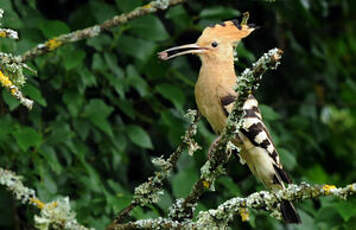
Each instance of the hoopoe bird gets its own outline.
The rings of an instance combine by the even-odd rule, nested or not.
[[[200,70],[198,79],[195,85],[195,95],[196,103],[200,112],[208,121],[215,132],[219,135],[225,127],[227,118],[233,107],[233,105],[238,96],[233,88],[238,80],[238,76],[236,76],[234,65],[234,49],[241,39],[246,37],[256,28],[252,25],[241,24],[236,20],[225,21],[225,22],[209,26],[205,28],[196,43],[173,47],[159,53],[159,59],[166,60],[179,56],[187,54],[193,54],[198,55],[202,63]],[[238,135],[234,138],[233,143],[241,148],[240,156],[248,165],[254,176],[258,178],[268,189],[275,190],[286,188],[284,183],[292,183],[280,162],[279,156],[268,130],[263,122],[261,113],[258,107],[258,102],[251,93],[243,105],[244,115],[243,127],[239,130]],[[286,223],[301,223],[301,220],[293,205],[290,201],[283,200],[280,205],[281,214]]]

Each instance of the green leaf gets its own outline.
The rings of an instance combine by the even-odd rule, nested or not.
[[[83,96],[79,94],[79,93],[72,90],[69,90],[65,89],[63,93],[63,98],[62,96],[63,101],[67,106],[68,109],[70,113],[73,117],[76,117],[79,113],[81,111],[84,100]]]
[[[88,137],[91,125],[90,125],[89,121],[88,121],[81,119],[76,119],[74,120],[73,121],[73,127],[78,135],[80,136],[82,140],[84,140]]]
[[[111,86],[114,87],[115,91],[119,94],[121,98],[125,98],[125,81],[123,81],[123,77],[121,77],[114,75],[110,73],[103,73],[104,77],[108,80]]]
[[[105,133],[110,136],[114,136],[113,135],[110,123],[108,122],[107,117],[112,113],[114,109],[110,106],[109,107],[106,103],[99,99],[92,99],[84,109],[84,111],[83,116],[87,118],[97,127]]]
[[[122,80],[123,82],[124,72],[120,67],[119,68],[117,56],[115,54],[106,52],[105,54],[104,52],[104,58],[107,64],[107,65],[112,72],[117,76],[115,77],[121,78],[121,82]]]
[[[88,39],[86,43],[88,44],[86,45],[93,47],[97,50],[100,51],[104,51],[105,48],[109,47],[112,41],[111,37],[110,36],[105,34],[101,34],[100,36],[97,36],[93,38]]]
[[[108,4],[103,1],[89,1],[90,9],[91,7],[92,12],[91,12],[96,19],[98,23],[101,23],[108,19],[109,19],[117,15],[117,10],[116,12],[115,8]]]
[[[159,18],[153,15],[148,15],[146,16],[140,17],[130,22],[130,27],[129,31],[138,36],[144,39],[152,41],[160,41],[165,40],[169,38],[169,36],[164,26],[160,20],[159,19]]]
[[[161,84],[156,86],[157,93],[158,92],[165,98],[169,100],[174,104],[177,109],[183,110],[183,107],[185,103],[185,96],[182,90],[178,87],[177,86],[165,83]]]
[[[355,199],[351,200],[345,201],[340,201],[340,203],[336,204],[335,207],[336,208],[338,212],[344,220],[345,221],[347,221],[352,217],[356,216],[356,204]]]
[[[282,148],[278,148],[278,151],[280,155],[280,159],[284,167],[288,170],[292,170],[297,166],[297,162],[295,156],[290,152],[286,149]]]
[[[132,119],[135,119],[136,114],[135,110],[133,106],[133,102],[127,99],[123,99],[119,98],[117,102],[120,109],[122,111],[128,116]]]
[[[3,116],[0,117],[0,141],[6,141],[7,138],[10,133],[11,135],[11,130],[15,129],[14,128],[14,124],[12,119],[8,113],[7,115]]]
[[[146,96],[149,92],[149,87],[145,80],[144,79],[142,75],[141,77],[133,65],[129,65],[126,70],[127,79],[127,83],[138,91],[138,92],[142,97]]]
[[[141,5],[142,4],[142,0],[115,0],[117,7],[124,13],[126,13]]]
[[[329,177],[326,173],[324,169],[318,164],[313,167],[309,168],[308,170],[304,171],[306,173],[304,174],[311,182],[320,184],[324,184],[329,182]]]
[[[126,127],[126,128],[128,135],[128,136],[132,142],[139,146],[143,148],[152,149],[153,149],[153,146],[150,138],[146,131],[141,128],[140,126],[134,125],[130,125]]]
[[[15,138],[17,143],[21,149],[25,152],[31,147],[35,147],[36,148],[40,146],[42,142],[42,136],[32,128],[28,127],[24,127],[13,132],[13,134]]]
[[[71,52],[66,56],[63,61],[63,64],[66,70],[68,71],[76,67],[81,66],[84,61],[86,54],[84,51],[80,50],[75,50]]]
[[[96,53],[93,55],[91,68],[94,70],[102,72],[106,70],[107,68],[107,67],[104,63],[104,61],[100,54],[98,53]]]
[[[2,96],[4,100],[9,107],[10,111],[12,111],[17,108],[20,104],[19,100],[18,100],[7,91],[8,90],[3,89],[2,92]]]
[[[53,148],[54,147],[52,147],[48,145],[42,145],[39,151],[41,154],[46,160],[46,162],[54,172],[58,175],[62,172],[62,167]]]
[[[180,158],[178,166],[179,169],[177,174],[173,176],[171,180],[173,193],[176,198],[185,197],[189,194],[194,184],[198,179],[198,175],[193,162],[190,156],[186,155],[185,156],[185,157]]]
[[[46,107],[47,105],[46,99],[42,96],[41,91],[37,88],[30,84],[26,84],[22,89],[23,93],[28,96],[36,102],[40,104],[41,105]]]
[[[305,212],[301,210],[298,210],[298,212],[300,215],[302,222],[302,224],[296,226],[296,229],[299,230],[313,230],[318,229],[316,223],[316,221],[310,215]]]
[[[39,26],[39,30],[40,29],[46,38],[53,38],[59,35],[68,33],[70,32],[70,28],[64,23],[60,21],[54,21],[56,20],[50,21],[52,20],[45,20],[47,21],[43,21]]]
[[[131,37],[133,36],[122,35],[118,40],[118,44],[121,44],[118,48],[119,52],[122,52],[131,56],[137,58],[142,61],[148,61],[148,58],[154,53],[156,49],[156,45],[154,42],[137,38]]]
[[[23,27],[23,23],[19,16],[17,14],[15,10],[13,9],[12,2],[11,0],[0,0],[1,2],[0,6],[4,11],[4,17],[1,19],[2,27],[8,27],[14,29],[19,29]]]
[[[218,19],[226,19],[235,17],[240,16],[240,12],[239,11],[229,7],[217,6],[212,6],[214,7],[205,8],[201,11],[199,15],[201,18]]]
[[[73,133],[69,125],[64,121],[59,121],[55,122],[52,122],[50,126],[49,127],[52,132],[48,136],[46,139],[46,143],[49,144],[53,145],[63,143],[69,140],[73,137]]]
[[[259,107],[261,111],[263,118],[267,120],[267,121],[271,121],[275,120],[280,119],[280,115],[276,112],[269,106],[262,104],[260,105],[259,106]]]
[[[176,31],[180,32],[181,31],[187,28],[188,26],[193,24],[192,21],[192,19],[186,11],[184,7],[181,5],[180,5],[173,7],[168,9],[168,10],[165,16],[166,16],[166,18],[170,19],[174,22]]]

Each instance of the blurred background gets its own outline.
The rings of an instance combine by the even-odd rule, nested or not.
[[[48,202],[60,196],[69,196],[78,219],[82,224],[103,230],[116,213],[130,202],[135,187],[154,173],[151,157],[168,156],[175,149],[188,124],[182,117],[187,109],[196,109],[193,92],[200,65],[198,58],[193,56],[181,57],[169,62],[162,62],[157,59],[157,52],[171,46],[195,42],[205,25],[239,17],[244,11],[250,11],[250,22],[262,27],[238,45],[236,71],[241,72],[271,48],[278,47],[285,51],[278,70],[266,73],[257,94],[263,114],[280,154],[281,160],[294,182],[324,183],[342,186],[356,181],[356,57],[355,14],[356,0],[278,0],[274,2],[256,0],[192,1],[137,19],[94,38],[61,47],[56,51],[27,63],[39,72],[37,77],[30,74],[22,91],[36,102],[33,111],[28,111],[2,88],[0,99],[0,167],[13,170],[24,177],[25,185],[35,188],[41,200]],[[36,0],[0,0],[0,8],[4,9],[3,27],[15,28],[20,34],[20,41],[0,40],[0,51],[19,54],[52,37],[99,23],[118,14],[127,12],[148,2],[139,0],[60,0],[56,1]],[[356,198],[346,202],[328,198],[323,198],[296,203],[303,222],[302,226],[286,226],[268,216],[267,212],[251,210],[251,221],[242,223],[238,215],[231,225],[231,229],[356,229]],[[186,196],[199,176],[200,168],[206,160],[207,149],[216,136],[203,118],[199,124],[197,140],[203,148],[192,157],[184,152],[178,163],[178,167],[166,182],[164,195],[158,204],[143,208],[139,207],[132,212],[132,219],[165,216],[173,200]],[[227,199],[238,196],[244,197],[255,191],[265,189],[251,174],[246,165],[241,165],[235,155],[227,166],[227,174],[216,181],[216,192],[205,192],[195,212],[215,207]],[[24,206],[15,201],[9,192],[0,187],[0,229],[33,229],[33,215],[39,212],[34,207]]]

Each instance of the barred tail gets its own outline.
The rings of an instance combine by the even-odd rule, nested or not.
[[[296,224],[300,224],[302,223],[299,215],[295,209],[293,205],[290,201],[286,200],[283,200],[280,205],[280,208],[282,215],[284,221],[289,224],[293,223]]]

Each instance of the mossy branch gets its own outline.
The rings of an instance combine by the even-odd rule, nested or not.
[[[0,52],[0,68],[4,74],[0,75],[1,79],[1,85],[6,88],[11,85],[10,93],[20,101],[20,103],[29,109],[32,109],[33,101],[24,97],[19,88],[24,84],[26,79],[23,74],[23,69],[30,69],[25,64],[25,62],[33,59],[39,56],[44,55],[66,44],[75,42],[97,36],[103,32],[125,23],[133,19],[152,13],[156,12],[159,10],[164,10],[171,6],[188,1],[186,0],[156,0],[137,8],[126,14],[118,15],[100,24],[92,26],[66,34],[64,34],[57,36],[37,45],[23,54],[24,55],[17,56]],[[11,29],[4,28],[0,28],[0,38],[9,38],[17,40],[19,38],[17,32]],[[5,72],[8,72],[8,68],[16,72],[9,77]],[[0,9],[0,20],[3,16],[4,11]],[[22,84],[16,84],[18,79]],[[10,84],[3,85],[5,81]],[[11,79],[13,75],[14,79]]]
[[[152,160],[154,165],[159,168],[159,171],[156,171],[154,176],[148,178],[146,182],[136,187],[135,192],[134,198],[131,202],[126,208],[122,209],[108,229],[113,229],[110,227],[122,222],[127,215],[131,212],[131,210],[140,205],[143,206],[148,204],[157,203],[159,200],[160,196],[163,192],[163,183],[166,178],[170,175],[170,173],[176,165],[178,159],[184,150],[188,150],[189,153],[192,154],[201,147],[193,139],[197,131],[197,124],[200,119],[200,114],[195,110],[189,110],[185,116],[190,122],[190,124],[186,131],[184,136],[181,137],[182,140],[175,151],[173,152],[167,160],[165,160],[162,158],[156,158]]]
[[[21,62],[25,62],[35,58],[42,55],[46,54],[66,44],[76,42],[85,39],[94,37],[105,31],[109,30],[119,25],[124,24],[133,19],[149,14],[157,12],[159,10],[164,10],[171,6],[173,6],[184,2],[188,0],[155,0],[143,6],[138,7],[132,11],[126,14],[117,15],[101,24],[96,25],[92,26],[79,30],[66,34],[60,35],[54,38],[48,40],[43,43],[39,44],[23,54],[17,61]]]
[[[40,214],[34,216],[35,227],[40,230],[57,229],[85,230],[89,230],[90,229],[83,226],[78,223],[75,217],[75,213],[71,209],[69,199],[68,197],[62,198],[52,202],[48,203],[43,202],[38,199],[34,190],[25,186],[22,182],[22,177],[17,175],[13,172],[2,168],[0,168],[0,185],[5,186],[7,190],[14,194],[15,198],[23,204],[33,205],[40,209]]]
[[[248,220],[248,209],[265,210],[273,214],[276,210],[281,200],[298,201],[326,196],[333,196],[342,199],[347,199],[348,197],[356,194],[356,183],[351,184],[344,187],[337,188],[333,185],[310,185],[306,183],[301,183],[300,185],[290,184],[287,189],[276,191],[277,192],[263,191],[254,193],[245,198],[236,197],[226,201],[215,209],[211,209],[207,211],[201,211],[198,215],[196,221],[187,220],[187,221],[180,222],[166,218],[147,219],[114,226],[112,230],[146,229],[175,229],[186,230],[225,229],[235,216],[240,214],[244,220]]]

